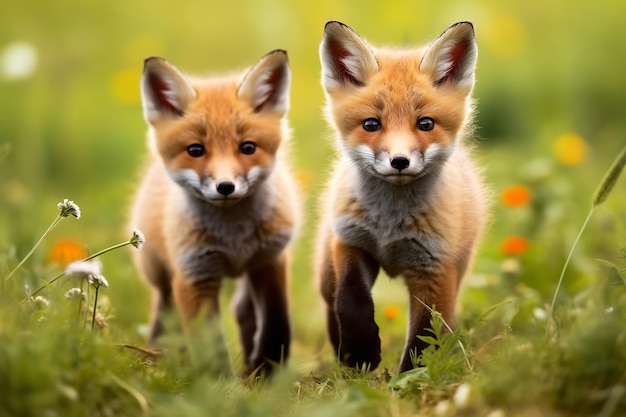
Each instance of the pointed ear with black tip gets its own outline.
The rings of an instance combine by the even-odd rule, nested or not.
[[[267,112],[274,113],[280,116],[284,115],[287,111],[289,107],[289,93],[291,81],[291,74],[286,51],[282,50],[275,50],[262,57],[259,61],[245,76],[238,89],[237,95],[241,99],[249,103],[255,112]]]
[[[346,88],[361,87],[367,84],[368,79],[379,70],[377,61],[370,47],[354,30],[342,23],[335,21],[329,21],[325,26],[324,32],[319,51],[322,70],[322,84],[327,92]]]
[[[474,83],[474,75],[477,57],[477,46],[475,40],[473,25],[468,22],[460,22],[451,26],[430,44],[422,59],[420,66],[420,71],[430,73],[435,86],[450,86],[454,88],[471,90]]]
[[[145,60],[143,73],[141,81],[141,92],[143,111],[145,119],[150,123],[169,118],[175,118],[183,115],[188,105],[197,98],[197,94],[190,81],[175,67],[163,58],[156,57],[152,57]]]

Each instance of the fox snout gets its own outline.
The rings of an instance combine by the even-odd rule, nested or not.
[[[251,193],[253,185],[247,175],[240,174],[234,177],[221,177],[219,178],[207,177],[202,181],[200,191],[202,198],[215,205],[222,206],[228,206],[234,204]]]
[[[390,163],[391,167],[400,171],[409,167],[410,163],[409,159],[403,156],[395,156],[391,158]]]
[[[446,160],[450,153],[449,149],[442,147],[437,144],[432,144],[424,150],[418,149],[409,149],[403,150],[384,148],[377,151],[373,151],[368,147],[363,146],[355,153],[359,159],[369,160],[374,174],[384,179],[389,182],[397,184],[405,184],[421,177],[441,165]]]
[[[418,150],[414,150],[410,152],[396,153],[391,154],[386,150],[382,150],[375,155],[374,162],[374,168],[377,174],[381,176],[389,182],[402,184],[410,182],[420,176],[425,167],[423,154]]]
[[[226,197],[234,192],[236,187],[234,183],[230,181],[226,180],[220,182],[218,182],[216,186],[216,188],[217,192],[225,197]]]

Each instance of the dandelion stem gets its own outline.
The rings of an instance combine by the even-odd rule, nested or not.
[[[92,330],[94,327],[96,314],[97,308],[98,295],[99,291],[99,287],[96,287],[95,291],[95,295],[93,311],[92,317],[91,328]]]
[[[89,256],[82,261],[89,261],[97,257],[109,252],[123,247],[131,244],[131,242],[129,241],[125,241],[109,247],[104,249]]]
[[[45,284],[32,293],[33,296],[37,295],[39,293],[52,284],[59,279],[66,275],[66,273],[64,272],[62,272],[49,281],[44,281]]]
[[[104,249],[89,256],[81,261],[82,262],[89,261],[99,256],[109,252],[113,250],[121,248],[128,245],[133,244],[129,241],[125,241],[109,247]],[[51,280],[49,281],[44,281],[44,285],[32,293],[32,296],[35,296],[53,283],[62,277],[66,275],[66,272],[62,272]],[[22,303],[28,300],[27,299],[23,299]]]
[[[4,281],[6,282],[14,275],[16,271],[20,269],[23,265],[30,257],[34,252],[41,244],[43,241],[52,231],[60,222],[64,216],[58,215],[39,239],[26,255],[10,273],[5,277]]]

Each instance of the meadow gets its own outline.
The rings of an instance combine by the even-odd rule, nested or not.
[[[513,416],[626,415],[626,177],[614,167],[612,176],[604,177],[626,144],[626,81],[621,63],[626,62],[626,3],[618,0],[597,0],[592,7],[579,2],[454,0],[439,5],[423,1],[318,1],[314,4],[284,0],[231,2],[189,1],[174,6],[141,0],[128,2],[33,1],[0,3],[0,416],[214,415],[219,416]],[[475,26],[479,52],[476,88],[476,153],[492,193],[491,218],[472,271],[465,281],[458,305],[457,330],[447,334],[435,313],[431,348],[422,356],[421,368],[399,375],[396,371],[404,341],[407,294],[402,282],[381,276],[373,289],[384,360],[377,371],[344,369],[336,363],[325,333],[322,303],[313,280],[311,255],[319,196],[334,156],[331,131],[323,118],[318,45],[327,20],[345,21],[373,44],[415,45],[427,43],[455,21],[470,20]],[[164,342],[164,352],[146,348],[151,293],[132,265],[131,254],[138,242],[126,217],[146,150],[145,124],[140,108],[139,83],[144,57],[161,55],[183,70],[197,75],[244,69],[275,48],[287,49],[293,74],[290,112],[292,164],[303,193],[305,219],[293,250],[291,309],[294,340],[289,364],[269,381],[238,378],[242,362],[233,318],[228,308],[235,284],[229,280],[224,287],[222,323],[234,376],[226,374],[206,330],[193,342],[172,330]],[[68,262],[97,255],[107,286],[63,275]],[[56,225],[22,266],[18,265],[52,224]],[[75,286],[87,291],[84,297],[69,292]]]

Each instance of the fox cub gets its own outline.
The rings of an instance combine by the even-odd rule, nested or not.
[[[413,368],[412,355],[418,356],[427,345],[416,336],[428,334],[430,314],[421,302],[436,308],[448,324],[453,325],[456,298],[459,286],[471,263],[486,217],[484,190],[480,173],[472,161],[466,140],[471,133],[472,105],[471,92],[473,87],[477,48],[472,24],[465,22],[454,24],[428,46],[414,49],[373,48],[354,31],[340,22],[332,21],[326,24],[320,47],[323,85],[327,101],[327,119],[336,131],[340,157],[334,169],[325,198],[318,240],[316,266],[321,293],[326,304],[328,334],[339,359],[348,366],[369,366],[374,370],[381,362],[381,346],[375,319],[371,289],[381,268],[391,277],[402,276],[409,292],[409,310],[407,338],[399,368],[400,373]]]
[[[285,115],[288,109],[291,76],[286,51],[276,50],[266,55],[243,76],[231,76],[202,79],[190,79],[164,59],[155,57],[146,59],[141,84],[143,112],[149,128],[149,163],[137,192],[130,221],[145,233],[145,247],[136,253],[136,262],[141,273],[154,287],[153,315],[149,339],[152,343],[162,330],[161,315],[175,305],[186,328],[200,313],[214,319],[219,313],[218,296],[223,277],[240,277],[234,306],[244,356],[248,372],[265,367],[264,372],[287,358],[290,344],[290,322],[288,312],[288,255],[286,249],[294,233],[299,210],[294,185],[284,156],[289,133]]]

